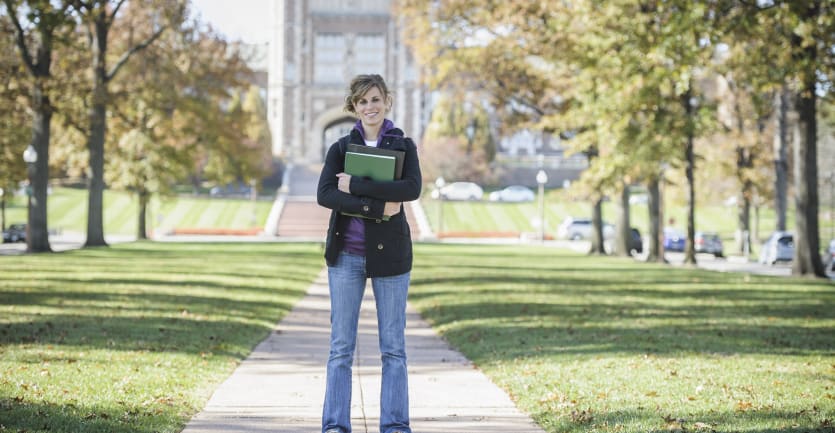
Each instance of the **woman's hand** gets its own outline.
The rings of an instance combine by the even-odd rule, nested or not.
[[[351,175],[343,172],[336,175],[338,178],[338,190],[346,193],[350,194],[350,187]]]
[[[400,212],[400,208],[402,203],[398,202],[386,202],[384,209],[384,215],[387,216],[393,216],[399,213]]]

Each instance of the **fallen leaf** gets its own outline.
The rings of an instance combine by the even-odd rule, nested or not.
[[[743,412],[747,411],[753,408],[753,403],[746,401],[738,400],[735,407],[736,411]]]

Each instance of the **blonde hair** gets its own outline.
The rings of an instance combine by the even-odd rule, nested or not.
[[[387,103],[387,111],[391,108],[392,96],[388,89],[384,80],[379,74],[361,74],[353,78],[349,87],[349,93],[345,98],[344,110],[357,115],[354,105],[369,91],[375,87],[381,92]]]

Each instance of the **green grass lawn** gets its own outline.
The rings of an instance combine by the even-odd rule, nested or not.
[[[640,263],[625,259],[583,256],[555,249],[532,247],[431,245],[416,246],[416,266],[412,273],[411,302],[451,344],[458,348],[499,385],[548,432],[832,432],[835,421],[835,284],[826,281],[761,277]]]
[[[432,187],[426,187],[422,203],[432,229],[437,231],[439,217],[443,217],[443,231],[460,233],[469,232],[520,232],[538,233],[539,227],[533,223],[539,220],[539,206],[538,201],[527,203],[502,203],[485,201],[473,202],[447,201],[443,203],[443,212],[439,213],[439,202],[429,197]],[[566,191],[557,189],[546,192],[545,209],[546,233],[556,236],[558,227],[566,217],[591,218],[591,204],[573,199]],[[736,208],[720,205],[700,204],[696,211],[696,226],[698,230],[718,232],[728,245],[727,249],[731,247],[737,225]],[[644,237],[649,231],[649,213],[646,204],[630,205],[630,217],[631,225],[639,229]],[[762,208],[760,215],[760,228],[759,233],[763,240],[769,235],[775,226],[775,214],[770,208]],[[665,219],[674,218],[676,227],[683,231],[686,227],[686,206],[669,203]],[[616,210],[613,202],[607,201],[603,203],[603,220],[609,223],[616,224]],[[821,230],[821,239],[827,240],[832,231],[832,222],[822,216],[820,220]],[[789,212],[787,225],[792,228],[794,221],[794,212]],[[822,209],[822,214],[828,214],[826,209]]]
[[[165,231],[176,228],[212,228],[243,229],[257,227],[263,227],[273,204],[273,200],[258,200],[254,203],[245,199],[197,197],[184,195],[170,197],[154,198],[149,210],[147,224],[150,229]],[[48,199],[48,225],[51,230],[58,231],[86,232],[88,195],[86,190],[73,188],[54,188]],[[135,235],[138,227],[138,202],[136,196],[125,192],[107,190],[104,194],[104,230],[106,235]],[[26,203],[24,197],[17,197],[7,205],[6,223],[26,222]]]
[[[313,244],[182,244],[141,242],[51,254],[0,257],[3,278],[0,282],[0,431],[92,433],[179,432],[191,416],[202,408],[215,388],[298,301],[323,265],[320,246]]]

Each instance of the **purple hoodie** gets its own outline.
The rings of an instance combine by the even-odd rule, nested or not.
[[[365,256],[365,227],[363,218],[355,217],[350,217],[345,233],[344,242],[344,251],[357,255]],[[377,141],[379,143],[383,136],[389,131],[395,128],[393,122],[388,119],[384,119]],[[361,121],[358,120],[353,128],[358,130],[365,141],[365,133]]]

